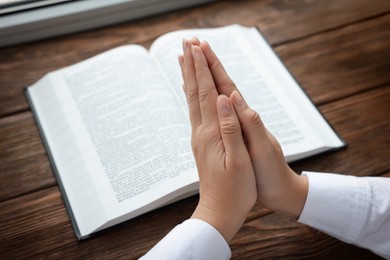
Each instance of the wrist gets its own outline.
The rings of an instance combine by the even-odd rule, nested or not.
[[[279,201],[275,202],[275,206],[274,211],[287,216],[295,218],[299,218],[305,204],[308,192],[308,180],[307,176],[302,175],[298,175],[291,170],[291,172],[288,177],[287,185],[283,189],[282,195],[280,196]]]
[[[202,220],[214,227],[224,238],[228,244],[235,235],[241,227],[244,222],[246,218],[246,215],[244,216],[237,215],[237,212],[222,211],[213,209],[204,205],[200,202],[197,206],[191,218],[198,219]]]

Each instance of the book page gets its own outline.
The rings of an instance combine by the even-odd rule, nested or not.
[[[322,140],[316,133],[317,129],[314,130],[312,121],[324,120],[293,79],[286,76],[287,71],[279,71],[285,69],[271,49],[256,29],[233,25],[215,29],[184,30],[164,35],[154,42],[150,50],[152,56],[158,61],[160,68],[164,71],[172,86],[172,90],[181,102],[183,108],[187,109],[186,101],[181,87],[182,83],[180,70],[177,60],[177,55],[182,53],[181,44],[183,38],[189,39],[196,35],[200,40],[207,40],[212,47],[223,64],[227,72],[251,107],[259,113],[266,127],[277,139],[281,145],[288,161],[296,160],[309,151],[321,149],[326,146]],[[334,134],[325,121],[320,123],[320,127],[326,126],[330,132]],[[309,118],[305,116],[306,110],[311,110]],[[289,94],[297,92],[302,93],[291,96]],[[304,105],[300,102],[305,99]],[[276,60],[280,63],[275,65]]]
[[[67,179],[67,193],[80,193],[73,197],[74,202],[84,189],[94,189],[98,198],[88,198],[101,201],[106,211],[106,221],[149,204],[183,187],[198,181],[190,143],[190,126],[177,101],[167,89],[166,82],[145,49],[139,46],[125,46],[107,52],[57,72],[50,75],[51,83],[59,103],[69,127],[63,130],[73,132],[74,142],[63,143],[58,153],[60,158],[63,151],[73,152],[68,161],[58,165],[61,178]],[[81,157],[88,170],[76,172],[78,176],[89,175],[94,187],[81,187],[77,192],[73,187],[77,181],[75,173],[66,168],[66,163],[73,161],[73,157]],[[49,125],[44,131],[49,134],[56,125]],[[46,111],[47,117],[52,117],[54,112]],[[89,214],[81,214],[85,217]],[[68,177],[74,175],[73,179]]]

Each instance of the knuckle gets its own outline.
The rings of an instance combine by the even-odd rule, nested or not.
[[[216,135],[216,131],[215,127],[211,126],[207,126],[203,127],[201,132],[201,136],[200,136],[202,140],[207,140],[211,138]]]
[[[232,90],[237,89],[236,85],[232,82],[228,82],[230,83],[225,84],[224,89],[229,90],[234,89]]]
[[[210,95],[210,91],[206,89],[199,89],[198,94],[199,98],[199,102],[202,103],[206,102],[208,99]]]
[[[252,109],[248,109],[246,113],[246,115],[248,119],[249,122],[253,125],[263,126],[262,120],[261,119],[258,113]]]
[[[197,98],[197,92],[195,91],[191,88],[187,88],[186,94],[187,92],[186,98],[187,96],[187,101],[190,105],[193,102],[195,102]]]
[[[213,70],[218,68],[223,65],[217,60],[216,60],[210,65],[210,69],[211,69]]]
[[[283,153],[282,147],[281,146],[277,139],[269,132],[268,133],[269,137],[277,153]]]
[[[216,127],[208,126],[210,127],[203,127],[199,137],[198,144],[198,145],[205,146],[209,145],[210,143],[213,144],[219,139],[219,135],[218,130]]]
[[[225,120],[221,121],[220,126],[220,127],[222,134],[227,135],[232,135],[238,133],[240,130],[240,125],[238,122],[238,121],[233,120],[229,119],[231,120]]]

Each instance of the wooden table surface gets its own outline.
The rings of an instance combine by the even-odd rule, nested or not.
[[[137,258],[146,252],[175,226],[189,217],[196,205],[198,197],[194,196],[111,228],[85,241],[78,242],[75,237],[60,193],[35,123],[23,92],[25,87],[33,83],[50,71],[78,62],[119,45],[135,43],[147,46],[159,35],[174,30],[188,28],[215,27],[236,23],[248,26],[258,26],[286,65],[329,122],[348,144],[347,149],[292,164],[292,168],[297,171],[307,170],[333,172],[362,176],[390,175],[390,0],[293,0],[261,0],[255,1],[223,1],[125,23],[105,28],[0,49],[0,259],[41,258]],[[323,233],[300,224],[295,220],[276,214],[267,209],[256,206],[239,232],[230,244],[234,259],[249,258],[256,259],[288,257],[293,258],[353,258],[357,259],[376,258],[371,252],[339,241]]]

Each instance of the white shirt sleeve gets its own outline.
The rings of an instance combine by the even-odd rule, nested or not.
[[[390,260],[390,178],[380,177],[358,177],[333,174],[306,172],[302,173],[308,176],[309,182],[309,187],[307,199],[304,208],[298,221],[329,234],[339,239],[371,250],[375,253]]]
[[[141,259],[145,260],[154,259],[229,259],[231,256],[231,251],[226,241],[216,229],[208,223],[198,219],[190,219],[177,226],[169,233],[143,257]]]
[[[367,248],[381,256],[390,259],[390,178],[378,177],[358,177],[324,173],[302,172],[309,177],[309,187],[307,199],[299,220],[301,222],[331,235],[343,241]],[[216,229],[204,221],[196,219],[190,219],[177,226],[168,234],[141,259],[147,260],[152,259],[230,259],[231,251],[226,241]]]

